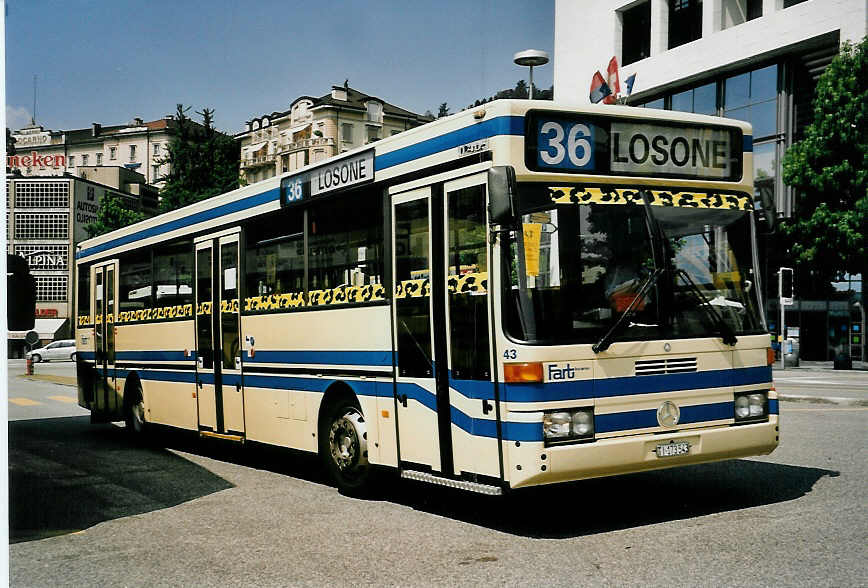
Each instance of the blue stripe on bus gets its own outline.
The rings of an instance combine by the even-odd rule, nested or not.
[[[656,409],[633,411],[595,415],[595,429],[597,433],[604,433],[658,427]],[[679,424],[689,424],[709,421],[733,419],[733,402],[716,403],[681,407]]]
[[[753,140],[752,135],[743,135],[743,152],[753,152]]]
[[[379,171],[466,144],[475,141],[501,135],[524,135],[524,116],[501,116],[463,128],[402,148],[386,153],[377,155],[375,159],[375,171]]]
[[[116,351],[116,361],[194,361],[194,355],[185,356],[185,351]]]
[[[369,366],[386,366],[391,367],[393,364],[392,351],[385,351],[256,351],[255,356],[251,358],[246,350],[244,354],[244,363],[271,363],[304,364],[346,365]]]
[[[635,376],[556,383],[505,384],[504,400],[510,402],[537,402],[622,396],[707,388],[715,388],[767,383],[772,383],[771,368],[766,366],[651,376]]]
[[[89,248],[76,253],[76,260],[140,240],[194,225],[198,223],[216,219],[220,217],[271,202],[279,200],[280,188],[276,188],[210,209],[139,231]]]

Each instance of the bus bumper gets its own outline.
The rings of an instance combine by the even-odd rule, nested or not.
[[[778,415],[770,415],[770,421],[761,423],[687,430],[665,434],[649,434],[603,439],[588,443],[546,447],[541,443],[522,442],[519,448],[510,443],[508,450],[511,463],[509,481],[510,488],[515,488],[674,467],[771,453],[779,443]],[[668,457],[657,457],[657,445],[685,442],[689,444],[689,453]]]

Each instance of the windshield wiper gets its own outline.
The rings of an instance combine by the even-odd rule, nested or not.
[[[738,340],[733,330],[730,326],[717,312],[709,300],[703,295],[701,291],[685,270],[681,269],[677,269],[675,273],[686,281],[690,287],[689,289],[701,302],[699,306],[706,311],[719,330],[724,343],[732,346],[736,344]]]
[[[627,318],[632,315],[639,302],[644,298],[646,293],[656,282],[659,277],[664,271],[662,268],[658,268],[649,276],[627,308],[621,315],[616,322],[602,338],[595,344],[591,347],[594,353],[598,353],[609,348],[616,332],[624,325]]]

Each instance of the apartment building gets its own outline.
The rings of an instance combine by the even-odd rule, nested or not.
[[[331,92],[320,97],[300,96],[293,101],[287,110],[259,116],[246,122],[244,131],[235,136],[241,144],[240,174],[243,181],[252,183],[300,168],[348,150],[429,122],[432,118],[414,113],[352,88],[346,83],[342,86],[333,86]]]

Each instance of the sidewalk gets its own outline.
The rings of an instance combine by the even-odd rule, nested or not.
[[[783,371],[788,371],[793,370],[798,371],[802,370],[811,371],[836,371],[842,373],[868,371],[868,362],[860,361],[852,361],[852,370],[834,370],[834,361],[811,361],[801,360],[798,367],[787,366]],[[777,371],[781,371],[780,367],[780,362],[778,359],[772,367]]]

